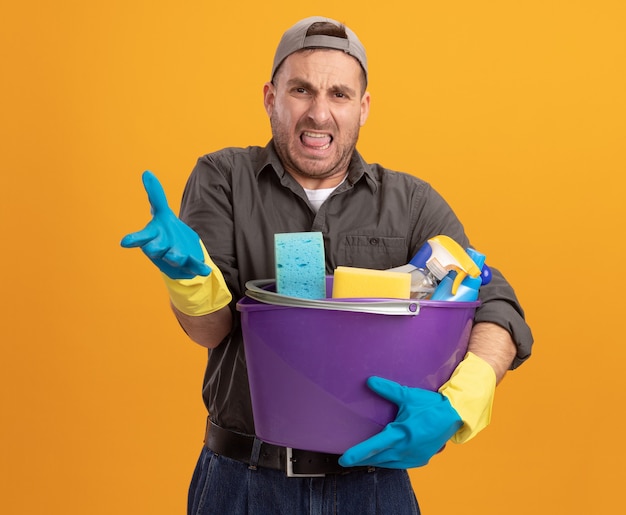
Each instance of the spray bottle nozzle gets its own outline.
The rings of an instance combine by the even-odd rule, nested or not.
[[[393,271],[410,273],[412,277],[411,286],[411,294],[413,298],[427,298],[433,293],[439,283],[451,272],[455,272],[454,289],[455,294],[462,280],[468,275],[475,278],[481,275],[480,268],[462,247],[450,237],[443,235],[438,235],[430,239],[424,244],[407,264],[389,269]]]
[[[426,266],[440,282],[452,270],[456,271],[456,276],[453,283],[452,290],[452,294],[456,294],[458,287],[467,275],[475,278],[481,276],[481,270],[471,257],[458,243],[448,236],[443,235],[439,235],[427,240],[433,252],[426,262]]]

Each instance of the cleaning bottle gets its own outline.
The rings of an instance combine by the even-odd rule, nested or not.
[[[425,299],[432,295],[439,283],[452,271],[456,271],[456,276],[453,281],[454,291],[467,275],[480,279],[481,270],[474,261],[460,245],[450,237],[443,235],[438,235],[428,240],[407,264],[388,270],[396,272],[405,272],[411,274],[411,298],[420,299]]]
[[[469,247],[466,251],[476,265],[482,271],[478,277],[466,276],[459,284],[454,276],[454,272],[450,272],[447,276],[443,278],[435,290],[430,300],[468,302],[474,301],[478,299],[479,289],[482,284],[487,284],[491,279],[491,272],[489,268],[485,263],[485,255]]]

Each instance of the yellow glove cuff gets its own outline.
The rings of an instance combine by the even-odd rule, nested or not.
[[[463,421],[463,425],[451,439],[455,443],[463,443],[469,440],[488,425],[490,421],[496,385],[496,375],[492,367],[485,361],[469,351],[463,361],[457,366],[450,379],[438,391],[448,399]]]
[[[196,276],[191,279],[173,279],[163,274],[164,281],[168,289],[172,304],[183,313],[190,316],[202,316],[217,311],[230,303],[232,296],[219,269],[210,258],[201,240],[200,242],[205,262],[212,270],[208,276]]]

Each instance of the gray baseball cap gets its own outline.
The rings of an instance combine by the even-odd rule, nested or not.
[[[341,27],[341,23],[329,18],[316,16],[309,17],[298,22],[290,28],[283,34],[276,51],[272,68],[271,78],[273,78],[277,69],[286,57],[299,50],[309,48],[324,48],[340,50],[345,52],[358,60],[365,73],[366,82],[368,73],[366,52],[362,44],[354,32],[346,27],[346,31],[347,39],[345,38],[323,35],[315,35],[307,36],[306,34],[311,25],[317,22],[328,22]]]

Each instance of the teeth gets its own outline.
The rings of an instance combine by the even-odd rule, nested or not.
[[[304,131],[302,134],[301,139],[303,143],[311,148],[316,150],[321,151],[327,150],[330,146],[333,139],[331,135],[327,134],[314,132]],[[318,142],[312,141],[316,139],[321,140]]]

